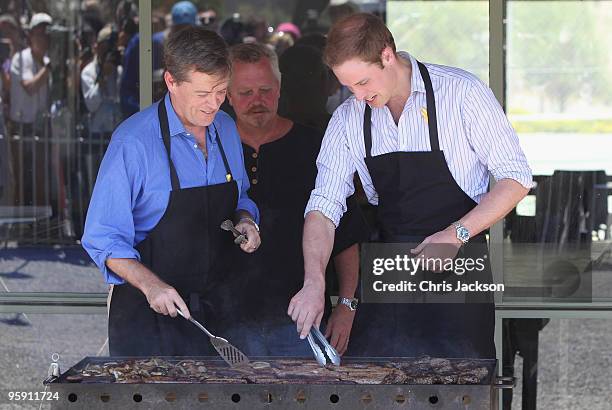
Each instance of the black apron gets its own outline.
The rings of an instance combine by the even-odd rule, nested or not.
[[[304,275],[302,245],[303,212],[308,192],[297,175],[293,185],[278,184],[270,173],[280,171],[274,155],[269,147],[260,149],[257,165],[260,172],[257,185],[252,185],[248,195],[257,202],[260,214],[260,229],[261,245],[255,252],[248,254],[237,248],[232,250],[231,267],[228,273],[226,283],[235,289],[237,302],[226,314],[237,319],[225,323],[222,331],[232,342],[240,345],[244,353],[251,356],[302,356],[311,354],[307,342],[299,339],[295,325],[286,312],[291,298],[302,288]],[[288,135],[272,144],[281,144],[288,149],[296,148],[291,143],[292,136]],[[293,168],[284,174],[308,172],[316,175],[313,162],[312,169]],[[244,148],[245,157],[249,155],[250,149]]]
[[[306,340],[300,340],[295,325],[286,312],[290,300],[301,288],[303,281],[303,257],[301,251],[301,235],[300,223],[303,223],[303,216],[282,208],[271,209],[260,205],[260,235],[262,239],[261,245],[254,253],[248,254],[237,248],[232,250],[231,265],[226,278],[226,284],[235,290],[235,303],[231,304],[225,314],[233,319],[225,322],[220,329],[221,334],[250,356],[307,356],[311,354]]]
[[[163,141],[167,152],[172,186],[168,205],[162,218],[146,238],[136,246],[141,256],[141,262],[162,280],[176,289],[190,309],[191,315],[214,332],[222,318],[225,300],[231,300],[230,290],[221,287],[228,253],[234,245],[231,235],[219,228],[223,220],[233,218],[237,204],[238,190],[236,182],[232,180],[231,171],[217,132],[216,137],[226,171],[226,183],[181,189],[177,173],[170,154],[170,135],[164,98],[158,104],[158,112]],[[153,312],[145,296],[136,288],[128,283],[114,286],[109,309],[109,347],[111,356],[141,356],[212,355],[215,351],[210,347],[209,338],[192,324],[179,316],[175,318]]]
[[[364,136],[366,152],[365,162],[379,197],[378,214],[383,242],[406,242],[419,243],[426,237],[446,228],[452,223],[459,220],[477,205],[457,184],[450,171],[439,145],[434,93],[428,71],[423,64],[417,63],[425,84],[431,152],[394,152],[372,157],[371,108],[366,104],[364,116]],[[357,311],[347,356],[414,357],[424,355],[439,357],[468,357],[495,358],[494,333],[494,306],[488,298],[488,303],[411,303],[361,304]],[[481,250],[486,248],[484,234],[471,239]],[[490,267],[488,264],[483,276],[491,283]],[[469,245],[464,252],[470,256]]]
[[[286,312],[289,301],[301,288],[303,281],[303,256],[301,250],[301,236],[300,221],[303,225],[303,216],[282,208],[260,207],[260,235],[263,241],[255,253],[249,254],[233,249],[232,267],[230,281],[234,283],[240,280],[242,284],[240,291],[241,305],[237,313],[241,312],[239,322],[256,322],[273,326],[293,323]]]

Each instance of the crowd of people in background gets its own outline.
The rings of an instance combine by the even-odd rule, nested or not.
[[[0,205],[23,207],[50,206],[61,225],[66,220],[82,220],[104,149],[115,127],[122,121],[140,110],[139,57],[140,39],[137,0],[120,0],[112,11],[103,0],[82,1],[75,28],[66,16],[55,15],[51,7],[47,10],[25,10],[20,6],[13,10],[0,10],[0,60],[2,64],[0,94],[3,108],[0,113]],[[345,1],[332,1],[324,12],[328,19],[323,25],[317,10],[308,10],[298,24],[289,21],[269,22],[258,16],[243,16],[231,10],[225,17],[211,7],[198,8],[191,1],[179,1],[169,6],[170,10],[152,10],[152,33],[153,99],[159,100],[166,91],[163,79],[163,44],[170,31],[189,25],[199,25],[219,33],[229,46],[244,43],[263,43],[278,55],[283,77],[279,113],[297,122],[323,131],[334,109],[350,95],[323,63],[322,53],[329,24],[346,15],[360,10],[355,4]],[[61,142],[82,142],[76,149],[61,149]],[[234,117],[232,107],[226,103],[222,108]],[[74,233],[74,222],[68,230],[79,236],[78,224]]]

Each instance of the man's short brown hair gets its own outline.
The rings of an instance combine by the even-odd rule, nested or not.
[[[324,61],[330,67],[335,67],[351,59],[356,58],[369,63],[377,63],[382,66],[381,54],[385,47],[390,47],[395,54],[396,50],[395,43],[391,33],[384,23],[380,18],[368,13],[357,13],[348,16],[340,20],[332,26],[328,34],[326,46],[324,52]]]
[[[188,80],[188,73],[192,70],[214,76],[224,77],[230,75],[231,67],[227,45],[223,39],[216,33],[201,27],[193,26],[188,26],[175,30],[171,30],[164,44],[164,60],[165,70],[169,72],[178,83]]]

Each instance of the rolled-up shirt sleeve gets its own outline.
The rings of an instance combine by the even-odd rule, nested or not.
[[[346,198],[354,193],[353,176],[355,172],[355,165],[351,158],[347,142],[346,130],[343,105],[334,112],[326,130],[317,160],[317,167],[318,171],[314,188],[306,207],[304,215],[312,211],[320,211],[338,227],[341,219],[347,209]]]
[[[133,207],[143,182],[143,172],[141,167],[145,166],[143,157],[138,154],[136,143],[131,143],[119,137],[113,137],[101,164],[87,214],[82,244],[84,248],[104,275],[106,282],[110,284],[121,284],[125,281],[106,267],[106,259],[111,258],[123,258],[140,260],[140,255],[134,247],[135,228],[133,214]]]
[[[463,114],[464,123],[470,143],[479,159],[485,165],[496,180],[511,179],[516,181],[526,188],[533,188],[532,173],[524,153],[520,146],[518,137],[491,89],[479,80],[475,80],[465,99]]]

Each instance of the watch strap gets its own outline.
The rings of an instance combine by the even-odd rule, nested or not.
[[[355,311],[357,306],[358,301],[356,298],[352,298],[340,297],[339,299],[339,303],[344,305],[350,309],[351,311]],[[354,303],[354,307],[353,305]]]

